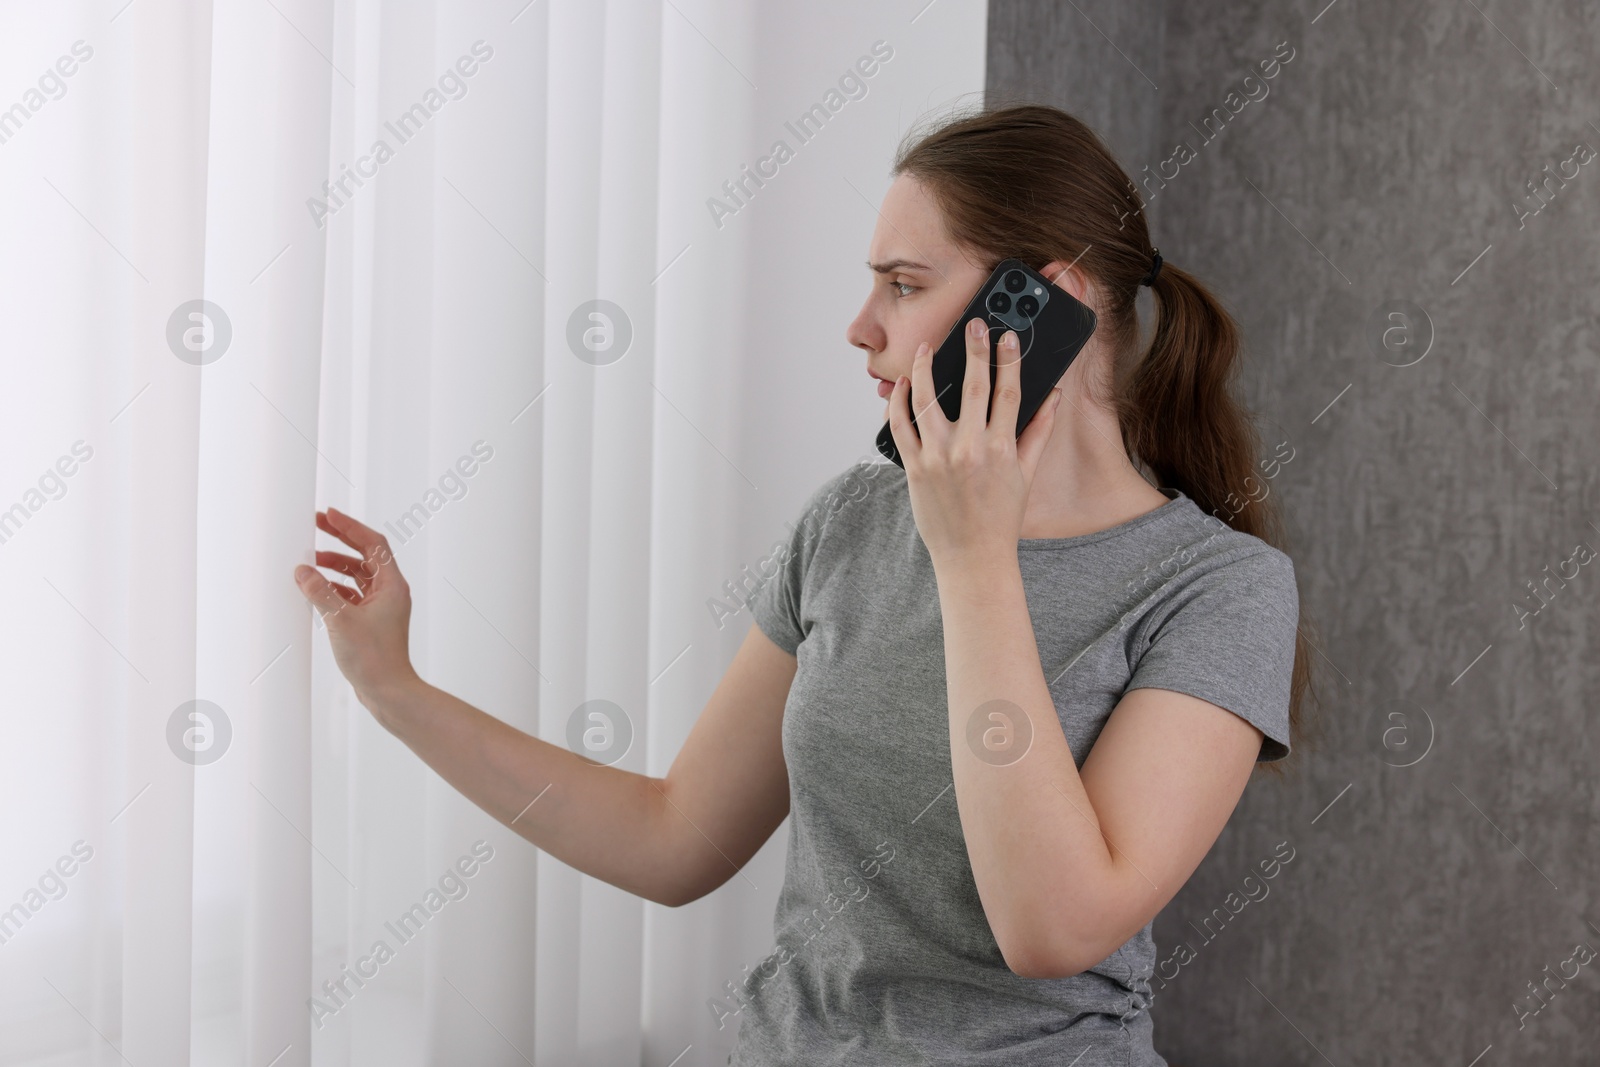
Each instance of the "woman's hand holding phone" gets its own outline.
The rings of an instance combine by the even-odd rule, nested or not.
[[[900,377],[890,396],[890,427],[906,473],[913,514],[923,541],[936,565],[968,559],[992,559],[1016,552],[1028,496],[1042,451],[1053,430],[1062,391],[1056,387],[1019,437],[1016,429],[1021,397],[1019,348],[1016,334],[1008,330],[1000,342],[992,407],[984,418],[990,395],[990,349],[987,323],[974,317],[965,330],[967,359],[958,418],[950,421],[935,398],[931,344],[922,343],[914,359],[911,378]],[[911,425],[911,406],[916,406],[916,426]]]
[[[931,353],[931,374],[940,405],[950,422],[959,419],[962,386],[973,345],[964,328],[976,316],[992,329],[1015,331],[1021,356],[1018,430],[1025,429],[1047,400],[1049,394],[1094,334],[1097,318],[1092,309],[1017,258],[1002,259],[951,326],[947,335]],[[874,440],[879,453],[904,467],[890,423],[886,420]],[[912,431],[919,430],[923,404],[913,410]],[[919,396],[931,395],[919,389]]]
[[[327,580],[316,568],[300,565],[293,574],[303,596],[316,608],[328,629],[331,647],[339,669],[354,688],[359,700],[377,715],[380,697],[419,680],[409,658],[408,637],[411,602],[409,587],[400,572],[385,537],[351,517],[331,508],[316,514],[316,526],[359,552],[361,557],[321,550],[315,554],[316,564],[352,578],[356,589]]]

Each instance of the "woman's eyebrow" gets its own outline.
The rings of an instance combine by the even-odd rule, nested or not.
[[[866,265],[874,272],[882,274],[898,270],[932,271],[934,269],[924,264],[904,259],[895,259],[882,263],[874,263],[867,261]]]

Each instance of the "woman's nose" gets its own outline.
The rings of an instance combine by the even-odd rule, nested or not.
[[[882,331],[872,320],[867,310],[863,309],[847,328],[846,334],[847,342],[853,346],[870,351],[882,351]]]

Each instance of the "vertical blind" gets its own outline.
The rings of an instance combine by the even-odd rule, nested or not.
[[[459,796],[356,703],[290,574],[313,557],[313,510],[334,505],[386,533],[413,590],[412,659],[425,680],[557,744],[589,701],[610,701],[633,736],[621,768],[664,775],[748,620],[723,628],[704,605],[820,478],[866,450],[879,403],[847,372],[868,413],[831,462],[763,504],[771,524],[740,528],[754,486],[739,448],[754,360],[785,352],[736,310],[768,284],[748,270],[751,236],[840,234],[852,270],[864,252],[893,140],[919,107],[982,84],[982,4],[955,19],[920,2],[886,14],[900,58],[898,101],[785,167],[812,170],[730,221],[708,201],[873,40],[873,29],[842,20],[766,70],[753,57],[781,52],[787,17],[725,0],[609,1],[99,0],[10,6],[0,18],[0,305],[6,330],[0,431],[0,697],[7,743],[0,751],[0,1064],[553,1064],[722,1062],[732,1038],[706,1006],[769,942],[776,873],[732,907],[650,905],[550,858]],[[782,218],[811,183],[828,191],[819,216]],[[763,930],[753,944],[730,933],[730,915]],[[860,295],[864,276],[807,291]],[[824,330],[841,336],[849,303]]]

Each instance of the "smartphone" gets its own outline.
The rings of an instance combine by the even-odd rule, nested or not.
[[[990,370],[990,403],[982,414],[986,421],[997,379],[997,355],[999,340],[1007,329],[1016,331],[1019,341],[1021,398],[1017,421],[1018,436],[1095,331],[1096,317],[1093,310],[1015,258],[1002,261],[973,297],[934,354],[931,368],[935,392],[945,416],[953,422],[958,419],[967,361],[965,330],[972,318],[983,317],[989,326]],[[886,420],[875,441],[879,452],[903,468],[890,423]]]

